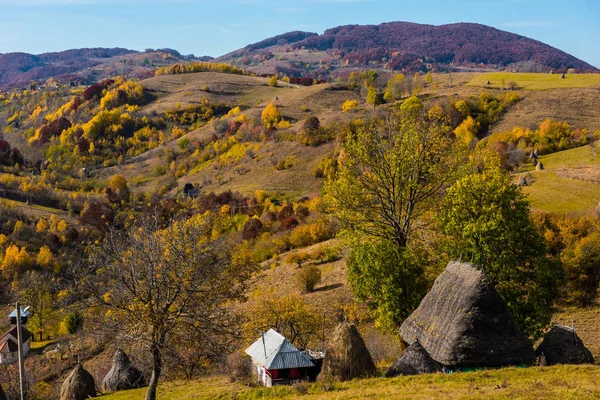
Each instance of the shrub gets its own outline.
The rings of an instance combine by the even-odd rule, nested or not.
[[[298,286],[302,293],[309,293],[313,292],[315,288],[321,281],[322,274],[319,268],[313,265],[309,265],[302,267],[296,277],[296,282]]]
[[[281,230],[290,230],[294,228],[299,225],[299,221],[293,216],[292,216],[285,218],[281,223]]]
[[[68,314],[65,319],[65,324],[69,333],[70,334],[74,334],[76,333],[82,328],[83,324],[83,317],[79,312],[75,311]]]
[[[275,165],[276,170],[287,170],[293,168],[295,160],[295,157],[291,156],[290,156],[280,160]]]
[[[296,382],[295,381],[292,387],[297,394],[303,395],[308,394],[308,393],[310,386],[309,382],[301,380]]]
[[[309,216],[310,212],[307,207],[300,205],[296,208],[295,213],[295,215],[301,220],[303,220],[307,218]]]
[[[342,106],[342,112],[349,112],[356,109],[358,106],[358,101],[356,100],[348,100],[344,102]]]
[[[277,215],[277,219],[278,221],[282,221],[287,218],[293,215],[294,213],[293,205],[291,203],[287,203],[279,212]]]
[[[254,239],[259,236],[262,231],[263,227],[262,223],[259,218],[254,217],[247,220],[244,225],[242,232],[242,238],[245,240],[249,240]]]
[[[249,382],[252,378],[251,368],[252,366],[250,357],[238,351],[229,355],[226,362],[228,375],[230,382]]]

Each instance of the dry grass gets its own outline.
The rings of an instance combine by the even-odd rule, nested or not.
[[[456,399],[600,399],[600,390],[597,381],[600,371],[598,366],[553,366],[555,367],[514,368],[450,374],[433,374],[408,377],[363,379],[342,383],[335,383],[330,391],[325,392],[319,383],[309,385],[306,394],[300,394],[292,387],[258,388],[250,388],[228,382],[226,377],[220,376],[211,377],[192,382],[182,382],[159,385],[159,398],[174,400],[209,399],[291,399],[300,398],[325,399]],[[99,397],[106,400],[144,399],[145,388]]]
[[[600,129],[600,88],[584,88],[582,89],[559,89],[540,91],[520,91],[523,100],[513,106],[492,129],[493,132],[501,132],[510,131],[516,126],[532,129],[536,129],[543,120],[548,119],[559,121],[565,121],[573,127],[594,131]]]

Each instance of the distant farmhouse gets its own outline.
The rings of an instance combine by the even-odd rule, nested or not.
[[[269,331],[265,333],[245,351],[252,359],[252,369],[253,373],[264,386],[268,387],[287,384],[302,380],[307,381],[315,379],[319,372],[320,360],[316,360],[308,354],[300,351],[283,336],[271,328]]]
[[[0,364],[10,364],[18,361],[17,332],[17,310],[15,309],[9,316],[11,324],[11,328],[0,338]],[[22,307],[20,311],[21,315],[21,330],[23,345],[23,355],[25,356],[29,353],[30,347],[30,342],[33,336],[33,334],[25,327],[29,316],[29,307],[24,309]]]

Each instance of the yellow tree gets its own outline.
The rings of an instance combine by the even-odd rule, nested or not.
[[[272,127],[278,123],[281,119],[281,114],[279,110],[275,104],[271,103],[266,106],[261,115],[261,118],[265,127],[268,128]]]
[[[479,129],[480,124],[476,121],[470,116],[468,116],[454,131],[456,138],[463,141],[465,144],[469,144],[476,139],[476,135]]]

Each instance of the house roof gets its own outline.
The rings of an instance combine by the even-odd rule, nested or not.
[[[17,338],[17,326],[12,326],[10,330],[5,333],[0,339],[0,351],[2,351],[8,343],[9,349],[11,352],[17,350],[17,345],[15,340],[13,340]],[[21,326],[22,339],[23,343],[27,342],[34,335],[29,331],[23,326]]]
[[[30,316],[29,315],[29,307],[24,308],[20,307],[20,313],[22,318]],[[17,314],[17,310],[16,308],[10,313],[9,318],[16,318]]]
[[[0,352],[3,352],[7,350],[7,352],[13,353],[18,351],[18,347],[16,342],[10,338],[7,339],[7,340],[0,344]]]
[[[269,331],[265,333],[255,342],[249,347],[245,351],[255,362],[267,369],[273,370],[284,369],[314,367],[314,365],[310,359],[293,345],[284,337],[271,328]]]

